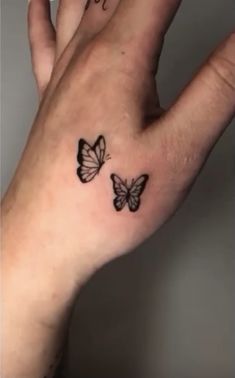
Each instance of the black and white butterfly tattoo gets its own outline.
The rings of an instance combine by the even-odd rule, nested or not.
[[[146,186],[149,176],[145,174],[141,176],[135,180],[133,179],[131,183],[128,186],[127,180],[123,181],[120,177],[115,174],[111,174],[111,179],[113,183],[113,189],[116,196],[113,201],[114,206],[117,211],[121,211],[125,206],[127,204],[131,212],[135,212],[139,209],[141,202],[140,198]]]
[[[110,154],[106,155],[106,144],[105,140],[103,136],[99,136],[97,140],[93,146],[92,146],[87,142],[83,139],[79,139],[77,160],[80,165],[77,170],[77,174],[82,183],[87,183],[93,180],[95,176],[99,173],[102,167],[107,160],[111,159]]]

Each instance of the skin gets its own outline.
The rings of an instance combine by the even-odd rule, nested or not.
[[[54,373],[56,356],[60,351],[72,307],[81,287],[94,272],[106,263],[119,256],[130,251],[165,223],[183,201],[214,145],[235,114],[235,33],[231,34],[209,58],[205,64],[169,110],[164,113],[160,106],[155,83],[155,77],[165,34],[180,4],[180,0],[115,0],[107,2],[107,11],[102,11],[102,4],[91,4],[85,13],[86,0],[60,0],[55,30],[51,23],[48,0],[32,0],[29,4],[29,33],[33,66],[40,98],[39,108],[22,158],[2,203],[3,255],[3,294],[4,312],[2,374],[6,378],[31,378],[52,377]],[[99,135],[105,135],[107,149],[113,158],[104,164],[98,176],[90,184],[82,184],[77,177],[77,142],[81,137],[94,143]],[[138,212],[130,213],[127,207],[118,214],[113,207],[113,193],[110,175],[114,172],[122,177],[131,179],[147,173],[150,179],[141,197],[142,203]]]

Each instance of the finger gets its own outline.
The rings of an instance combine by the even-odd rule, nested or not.
[[[65,46],[61,45],[61,49],[58,54],[57,59],[60,57],[63,50],[63,55],[58,64],[60,68],[54,75],[52,84],[50,87],[50,93],[52,93],[58,82],[63,75],[70,60],[72,55],[76,51],[82,50],[82,47],[86,46],[89,41],[93,39],[95,35],[99,33],[109,21],[114,13],[118,4],[119,4],[120,0],[91,0],[87,2],[86,0],[84,4],[85,5],[83,11],[85,11],[82,18],[79,22],[76,32],[68,43],[64,41],[67,45]],[[57,41],[62,31],[62,22],[61,25],[58,17],[58,27],[61,27],[60,32],[57,28]],[[62,16],[63,13],[62,2],[60,11]]]
[[[118,8],[116,13],[106,29],[105,32],[111,38],[120,42],[131,54],[136,53],[137,61],[141,59],[147,59],[148,64],[150,59],[152,62],[160,53],[162,46],[164,36],[182,0],[137,0],[133,2],[133,0],[122,0]]]
[[[60,0],[57,15],[57,22],[56,20],[57,28],[57,53],[56,51],[57,59],[61,55],[65,48],[73,37],[80,24],[84,13],[87,0]]]
[[[56,36],[54,28],[51,20],[50,9],[50,4],[48,0],[29,0],[28,17],[28,30],[29,38],[31,49],[31,54],[32,58],[33,68],[40,93],[46,87],[50,79],[51,73],[53,68],[55,51],[55,42]]]
[[[86,11],[82,20],[79,28],[78,35],[80,34],[80,39],[83,34],[84,39],[86,35],[91,38],[100,32],[106,25],[112,17],[116,10],[117,6],[120,2],[120,0],[88,0],[86,7]]]
[[[162,124],[155,128],[155,133],[159,135],[161,130],[167,143],[168,157],[173,163],[176,168],[177,164],[180,170],[186,169],[190,172],[198,171],[205,160],[208,154],[226,127],[235,115],[235,33],[233,33],[212,55],[196,77],[186,89],[165,116]],[[179,172],[177,167],[176,172]]]

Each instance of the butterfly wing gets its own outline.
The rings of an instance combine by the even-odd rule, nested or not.
[[[129,191],[126,185],[122,180],[121,178],[114,174],[112,174],[111,177],[113,184],[113,189],[116,196],[113,202],[114,206],[117,211],[121,211],[123,209],[127,202],[128,191]]]
[[[128,205],[131,212],[135,212],[139,209],[141,201],[140,197],[144,190],[146,186],[149,176],[147,175],[142,175],[133,183],[129,191]]]
[[[98,161],[100,164],[101,166],[104,162],[106,149],[106,145],[105,140],[103,136],[99,136],[99,137],[96,142],[93,148],[97,157]]]
[[[94,146],[90,146],[84,139],[80,139],[79,144],[78,155],[77,159],[80,165],[77,171],[78,176],[83,183],[88,183],[98,174],[101,167],[104,163],[106,147],[105,140],[103,136],[99,136]]]
[[[99,171],[100,167],[100,163],[95,151],[94,150],[84,139],[80,139],[79,143],[78,154],[77,159],[80,166],[77,171],[77,173],[81,181],[84,183],[90,182],[95,176]]]

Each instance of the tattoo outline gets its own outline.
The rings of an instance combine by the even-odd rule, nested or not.
[[[141,195],[143,192],[149,179],[149,175],[145,174],[141,175],[137,179],[133,179],[129,185],[127,180],[122,180],[117,174],[112,174],[110,177],[112,181],[113,185],[113,189],[115,196],[113,203],[115,209],[119,212],[127,205],[131,212],[135,212],[139,209],[141,202]]]
[[[78,151],[77,160],[80,165],[77,170],[77,174],[79,178],[82,183],[87,183],[93,180],[99,173],[102,167],[106,161],[112,159],[108,153],[106,156],[106,142],[104,136],[100,135],[97,139],[94,145],[92,146],[85,140],[83,138],[79,140],[78,145]]]

